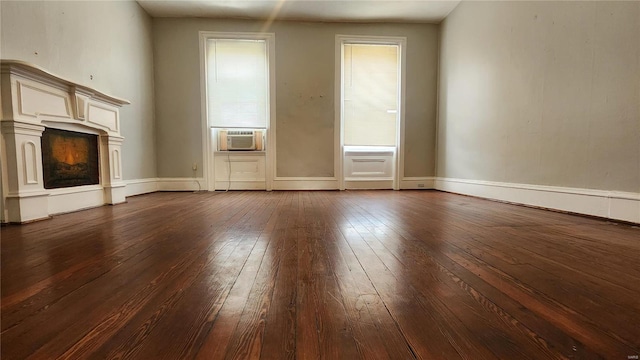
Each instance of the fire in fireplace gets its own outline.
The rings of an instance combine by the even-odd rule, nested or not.
[[[85,185],[99,184],[98,136],[96,135],[75,132],[49,128],[46,128],[42,136],[42,151],[44,188],[48,189],[69,187]]]

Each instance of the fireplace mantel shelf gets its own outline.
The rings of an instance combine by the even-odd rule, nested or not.
[[[76,83],[55,74],[41,67],[31,63],[19,60],[7,59],[0,60],[1,74],[13,74],[22,75],[31,78],[37,77],[44,83],[48,83],[54,87],[71,89],[84,94],[94,99],[118,106],[127,105],[131,103],[127,100],[106,94],[88,86]]]
[[[125,194],[121,161],[121,148],[124,140],[120,132],[119,108],[130,103],[126,100],[106,94],[90,87],[67,80],[40,67],[20,60],[1,60],[0,64],[2,104],[0,108],[3,152],[1,160],[2,180],[0,188],[2,195],[1,221],[20,223],[47,218],[54,214],[107,204],[117,204],[125,201]],[[100,184],[67,188],[63,192],[59,189],[45,189],[43,180],[42,135],[46,128],[50,128],[98,135],[99,172]]]

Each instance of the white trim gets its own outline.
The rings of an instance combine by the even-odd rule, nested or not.
[[[404,154],[405,132],[406,95],[406,60],[407,38],[404,36],[400,42],[400,57],[399,62],[401,79],[400,90],[400,116],[398,125],[399,129],[398,133],[397,154],[396,174],[394,180],[394,190],[398,190],[401,189],[401,183],[400,179],[404,176]]]
[[[486,181],[448,178],[436,178],[435,188],[439,190],[522,204],[576,213],[632,222],[640,224],[640,193],[588,189],[537,185]]]
[[[442,26],[438,26],[437,45],[437,62],[436,85],[436,101],[435,132],[434,155],[434,169],[433,167],[434,175],[438,173],[439,140],[440,128],[440,104],[441,68],[442,44],[441,45],[442,33]]]
[[[210,137],[211,131],[208,123],[207,94],[207,86],[206,79],[208,78],[207,73],[207,60],[206,58],[207,50],[206,46],[209,32],[199,31],[199,47],[201,102],[201,115],[202,137],[202,149],[203,153],[202,162],[203,184],[205,189],[210,190],[214,190],[214,181],[209,181],[209,179],[215,179],[213,172],[214,167],[213,160],[213,156],[210,156],[212,150],[212,146]]]
[[[334,140],[335,145],[334,154],[334,172],[338,180],[338,185],[340,190],[345,190],[344,167],[344,145],[343,110],[342,106],[343,102],[343,96],[342,92],[343,82],[343,66],[344,68],[343,44],[348,43],[374,44],[387,45],[395,45],[399,46],[398,63],[400,73],[399,96],[399,115],[397,127],[397,136],[396,143],[397,151],[394,157],[394,170],[393,189],[398,191],[401,187],[401,183],[400,179],[404,174],[404,151],[405,129],[405,109],[406,87],[406,55],[407,37],[385,36],[353,35],[343,35],[337,34],[335,40],[335,74],[334,97],[335,101]]]
[[[206,162],[208,169],[205,176],[205,169],[203,169],[203,175],[206,179],[205,181],[206,187],[204,188],[208,191],[215,191],[215,152],[219,148],[218,141],[218,134],[217,129],[207,128],[207,137],[208,143],[205,145],[208,147],[209,151],[207,155],[208,157]]]
[[[103,186],[99,184],[91,185],[76,186],[64,188],[49,189],[48,191],[49,195],[56,196],[71,194],[82,193],[86,192],[101,191],[103,190]]]
[[[229,182],[227,181],[216,180],[215,184],[217,189],[220,190],[260,190],[265,191],[265,180],[232,180],[229,186]]]
[[[345,181],[344,181],[346,189],[351,190],[378,190],[376,189],[385,190],[389,190],[393,189],[393,179],[384,180],[376,179],[360,179],[356,180],[345,178]]]
[[[273,184],[273,190],[338,190],[338,179],[335,177],[275,177]]]
[[[342,49],[343,40],[341,36],[336,35],[335,46],[334,97],[334,175],[338,180],[338,190],[345,190],[344,178],[343,139],[343,135],[342,116],[343,118],[342,105],[343,101],[342,94],[342,73],[344,57],[343,58]]]
[[[126,197],[143,194],[154,192],[158,191],[158,178],[146,178],[142,179],[125,180],[124,182],[126,185],[125,195]]]
[[[373,182],[382,181],[384,182],[393,181],[393,177],[345,177],[345,182]]]
[[[206,190],[202,185],[204,178],[158,178],[157,181],[157,187],[158,191],[191,191]],[[200,185],[199,187],[198,182]]]
[[[254,157],[258,156],[262,157],[266,156],[264,151],[244,151],[240,150],[242,151],[213,151],[214,155],[219,155],[225,158],[226,159],[228,155],[235,157],[244,156],[250,157]]]
[[[267,42],[267,55],[268,69],[269,89],[267,95],[268,99],[267,104],[269,111],[269,120],[267,121],[266,142],[265,147],[266,155],[265,164],[266,190],[270,192],[273,188],[273,180],[276,175],[276,117],[276,77],[275,70],[276,58],[275,41],[276,41],[274,33],[270,33]]]
[[[435,177],[403,177],[400,184],[400,189],[417,189],[421,190],[434,189],[435,187]]]
[[[203,162],[202,168],[203,174],[202,183],[202,190],[212,191],[216,189],[216,184],[214,170],[215,166],[214,162],[213,147],[207,109],[207,86],[206,82],[207,76],[206,45],[208,39],[252,39],[265,40],[267,45],[268,80],[269,84],[267,105],[269,118],[266,124],[266,143],[265,147],[266,157],[265,167],[266,175],[266,188],[269,192],[272,188],[272,180],[275,176],[276,162],[275,150],[276,146],[276,138],[275,134],[276,124],[276,107],[275,48],[275,33],[251,32],[231,32],[199,31],[201,107]]]
[[[101,206],[105,205],[103,187],[98,185],[83,187],[77,191],[64,191],[50,192],[48,198],[48,209],[49,215],[62,214]],[[61,190],[69,190],[67,189],[58,189]],[[72,190],[76,188],[68,188]]]

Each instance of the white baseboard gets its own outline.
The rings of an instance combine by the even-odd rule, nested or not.
[[[349,190],[353,190],[357,189],[361,190],[378,189],[389,189],[389,190],[393,189],[393,180],[376,180],[372,179],[362,180],[363,179],[355,180],[351,180],[345,179],[345,189]]]
[[[204,183],[203,178],[148,178],[142,179],[126,180],[126,196],[131,196],[160,191],[193,191],[198,190],[198,185],[196,181],[200,182],[201,190],[204,190]],[[339,186],[338,178],[333,177],[276,177],[273,182],[273,190],[337,190]],[[400,189],[434,189],[435,177],[406,177],[401,180]],[[241,189],[264,190],[265,186],[264,181],[232,181],[231,190]],[[375,184],[364,181],[353,181],[354,188],[382,188],[384,184]],[[216,181],[216,189],[226,189],[226,181]],[[360,187],[357,183],[362,183]]]
[[[534,206],[631,222],[640,223],[640,193],[623,192],[575,188],[484,181],[448,178],[435,178],[435,188],[438,190]]]
[[[333,177],[276,177],[273,181],[273,190],[337,190],[339,187],[337,178]]]
[[[158,178],[144,178],[146,179],[141,179],[125,180],[126,187],[125,188],[126,196],[132,196],[137,195],[154,192],[158,191]]]
[[[227,190],[225,189],[234,190],[266,190],[266,184],[265,180],[232,180],[229,187],[229,181],[215,181],[215,189],[218,190]]]
[[[435,189],[435,177],[404,177],[400,182],[400,189]]]
[[[191,191],[206,190],[203,178],[157,178],[157,191]]]
[[[48,197],[48,213],[51,215],[66,213],[101,206],[105,204],[104,193],[103,187],[99,185],[87,185],[89,186],[84,186],[56,189],[50,190]]]
[[[497,182],[448,178],[420,177],[406,177],[401,180],[400,189],[434,189],[450,192],[546,208],[626,221],[640,224],[640,193],[623,192],[586,189]],[[126,180],[126,196],[130,196],[159,191],[190,191],[203,190],[203,178],[149,178]],[[88,188],[81,191],[73,190],[73,209],[67,206],[70,202],[68,198],[63,201],[57,201],[58,195],[69,196],[70,191],[62,190],[50,196],[50,214],[61,213],[84,208],[98,206],[103,203],[101,189]],[[274,179],[273,190],[338,190],[338,179],[330,177],[282,177]],[[264,182],[254,182],[239,184],[232,183],[231,189],[264,189]],[[226,183],[216,182],[216,188],[226,188]]]
[[[126,197],[131,196],[160,191],[191,191],[206,190],[203,178],[148,178],[142,179],[126,180]],[[235,190],[239,189],[246,190],[265,190],[265,180],[262,181],[232,181],[231,190]],[[227,181],[216,181],[216,190],[226,189]]]

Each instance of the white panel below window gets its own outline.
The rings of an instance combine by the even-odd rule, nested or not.
[[[345,154],[344,158],[345,164],[345,181],[372,180],[393,180],[394,157],[395,149],[387,147],[345,147]]]
[[[266,181],[265,152],[215,152],[215,172],[216,190],[224,189],[228,187],[235,190],[248,189],[266,189]],[[228,186],[229,179],[232,183]]]

